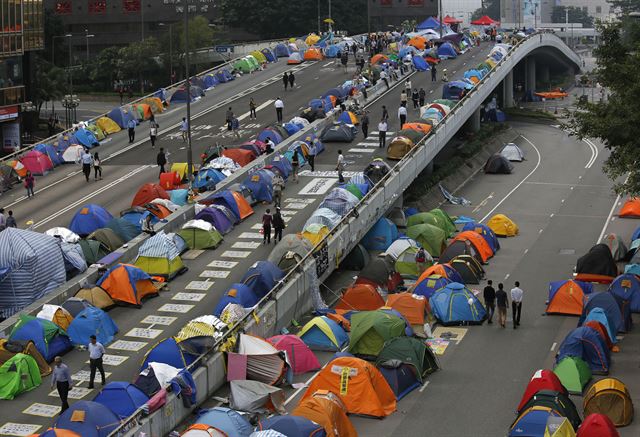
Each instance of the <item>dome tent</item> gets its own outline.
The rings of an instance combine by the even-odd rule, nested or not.
[[[475,295],[467,288],[463,284],[457,283],[451,283],[434,293],[430,299],[430,304],[434,315],[439,322],[446,326],[455,325],[463,325],[482,324],[486,316],[486,310]]]
[[[158,292],[149,275],[137,267],[129,264],[116,264],[104,273],[96,284],[105,290],[114,301],[120,302],[140,307],[142,304],[142,300],[148,296],[157,296]]]
[[[106,437],[117,428],[120,423],[119,417],[108,408],[101,404],[89,401],[78,401],[64,412],[59,415],[53,427],[73,431],[79,434],[83,437]]]
[[[63,354],[72,348],[71,342],[65,332],[56,325],[49,321],[22,314],[21,314],[18,321],[14,326],[9,337],[11,341],[32,341],[38,351],[44,358],[48,362],[53,361],[54,357]]]
[[[173,239],[162,231],[143,242],[138,251],[138,256],[134,264],[150,275],[166,277],[169,280],[182,273],[187,269],[184,265],[180,256],[180,253]]]
[[[633,405],[629,391],[624,383],[614,378],[605,378],[594,383],[589,389],[584,397],[583,403],[585,416],[594,413],[603,414],[608,417],[615,426],[627,426],[632,422],[634,410]]]
[[[127,382],[114,381],[106,384],[94,398],[93,402],[102,404],[122,419],[125,419],[134,413],[140,407],[147,403],[149,398],[146,394],[134,385]]]
[[[104,228],[113,217],[106,209],[98,205],[92,204],[88,204],[78,210],[70,222],[69,229],[82,237],[90,234],[100,228]]]
[[[67,332],[71,340],[74,345],[88,345],[90,341],[90,336],[95,335],[98,341],[104,345],[110,344],[118,330],[118,328],[114,321],[101,309],[93,307],[88,307],[75,317],[71,323]]]
[[[221,243],[223,238],[213,225],[206,221],[197,219],[195,220],[191,220],[184,224],[178,233],[184,240],[190,249],[204,249],[215,248]]]
[[[34,358],[28,355],[18,353],[0,366],[0,399],[4,399],[8,400],[13,399],[20,394],[38,387],[42,381],[38,366]]]

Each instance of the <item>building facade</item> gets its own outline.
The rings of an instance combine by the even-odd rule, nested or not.
[[[389,30],[389,26],[397,27],[405,21],[415,21],[419,23],[429,17],[438,15],[438,0],[367,0],[369,3],[369,10],[371,27],[372,31],[382,31]]]
[[[501,21],[503,24],[520,28],[524,27],[528,29],[536,27],[542,24],[544,12],[549,4],[555,0],[501,0]]]
[[[556,4],[559,6],[574,7],[580,8],[596,20],[600,20],[606,22],[615,19],[615,12],[613,6],[605,0],[556,0]]]
[[[462,27],[469,27],[473,12],[482,7],[482,0],[442,0],[443,16],[449,15],[450,16],[463,21]]]
[[[2,149],[6,154],[16,150],[21,146],[21,115],[29,98],[32,69],[28,67],[31,63],[31,51],[44,49],[44,17],[43,0],[0,0],[0,17],[2,29],[0,36],[0,134],[2,142]]]

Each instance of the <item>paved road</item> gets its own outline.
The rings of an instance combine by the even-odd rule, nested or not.
[[[159,297],[147,301],[142,309],[117,308],[109,312],[119,326],[121,332],[117,337],[120,342],[107,348],[108,354],[114,356],[106,367],[111,374],[108,381],[133,379],[144,355],[155,342],[174,334],[189,320],[203,314],[210,314],[218,300],[231,283],[238,281],[252,263],[267,258],[271,248],[261,245],[258,233],[260,218],[267,206],[255,206],[255,214],[236,227],[216,251],[205,251],[193,260],[184,260],[190,271],[171,282]],[[317,192],[313,195],[299,194],[308,185],[323,180],[327,191],[338,181],[334,172],[337,150],[342,149],[348,162],[347,171],[361,171],[374,156],[384,156],[384,151],[377,148],[375,126],[381,115],[381,106],[386,104],[391,114],[389,138],[400,124],[394,115],[399,103],[399,86],[371,105],[372,132],[366,141],[359,136],[357,144],[327,144],[327,150],[317,158],[316,173],[302,172],[299,185],[289,183],[285,191],[286,203],[282,210],[290,232],[297,232],[322,199],[324,192]],[[148,168],[130,176],[126,173],[140,168],[140,163],[147,164],[144,154],[149,154],[150,146],[148,142],[126,158],[134,162],[125,166],[120,160],[126,160],[119,155],[113,160],[123,169],[118,169],[122,182],[92,198],[91,202],[102,204],[113,212],[126,208],[139,184],[156,177],[156,168]],[[48,380],[39,388],[5,404],[11,422],[47,426],[52,422],[52,418],[22,413],[34,403],[59,405],[55,395],[49,397]],[[24,203],[41,202],[28,211],[32,214],[39,214],[38,209],[47,208],[48,214],[62,213],[44,225],[42,229],[68,223],[74,210],[60,212],[74,199],[80,198],[87,184],[74,175],[74,189],[64,188],[62,183],[53,188],[61,186],[59,196],[68,195],[68,200],[59,199],[54,207],[37,198]],[[344,79],[344,74],[324,64],[325,72],[309,74],[308,86],[313,88],[313,94],[304,98],[300,105]],[[483,45],[458,58],[444,63],[452,78],[459,78],[468,67],[481,61],[490,51],[490,45]],[[431,83],[429,73],[418,73],[411,78],[414,85],[427,89],[428,101],[441,97],[441,82]],[[88,368],[86,352],[75,351],[66,355],[65,359],[74,373]],[[143,320],[149,316],[162,316],[170,319],[154,319],[153,331],[146,331],[143,338],[136,337],[137,329],[151,326]],[[78,398],[91,400],[97,391],[86,389],[87,382],[78,385]],[[207,272],[213,270],[228,272],[226,278],[210,280],[205,284]],[[208,266],[215,261],[230,261],[237,264],[226,269]],[[275,113],[258,114],[261,123],[275,122]],[[219,127],[224,116],[209,118],[209,123]],[[140,347],[137,351],[117,349],[113,346]],[[265,100],[280,93],[277,82],[272,92]],[[298,93],[297,89],[285,97],[285,104]],[[47,218],[46,214],[40,214],[36,223]],[[297,112],[288,105],[289,117]],[[100,187],[100,182],[92,183],[88,186]],[[243,108],[248,106],[234,103],[235,106]],[[197,144],[210,144],[208,139]],[[300,81],[306,81],[305,71]],[[175,145],[171,146],[178,150],[181,143]],[[107,171],[116,172],[108,167]]]

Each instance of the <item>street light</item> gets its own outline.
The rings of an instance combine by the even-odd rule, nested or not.
[[[90,34],[88,33],[88,29],[85,29],[86,48],[86,56],[87,62],[89,59],[89,38],[92,38],[96,36],[94,34]]]
[[[189,54],[190,50],[189,43],[189,22],[188,17],[189,5],[189,1],[187,0],[183,8],[184,27],[185,65],[185,71],[186,75],[185,86],[187,98],[186,104],[187,132],[187,172],[189,188],[192,188],[193,167],[191,127],[191,104],[190,67]]]
[[[55,65],[55,40],[58,38],[69,38],[73,35],[69,34],[65,34],[67,35],[57,35],[52,37],[52,64]]]
[[[80,105],[80,100],[77,95],[67,94],[62,98],[62,104],[65,109],[65,123],[67,129],[71,128],[72,124],[76,122],[76,114],[77,116],[76,108]]]
[[[172,31],[173,23],[166,24],[161,22],[162,23],[158,23],[158,26],[167,27],[169,28],[169,52],[170,74],[170,79],[169,84],[172,84],[174,79],[173,68],[173,44]]]

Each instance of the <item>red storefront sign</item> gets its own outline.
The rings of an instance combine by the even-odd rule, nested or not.
[[[0,121],[6,120],[13,119],[18,117],[18,106],[10,106],[12,107],[8,107],[0,108]]]

